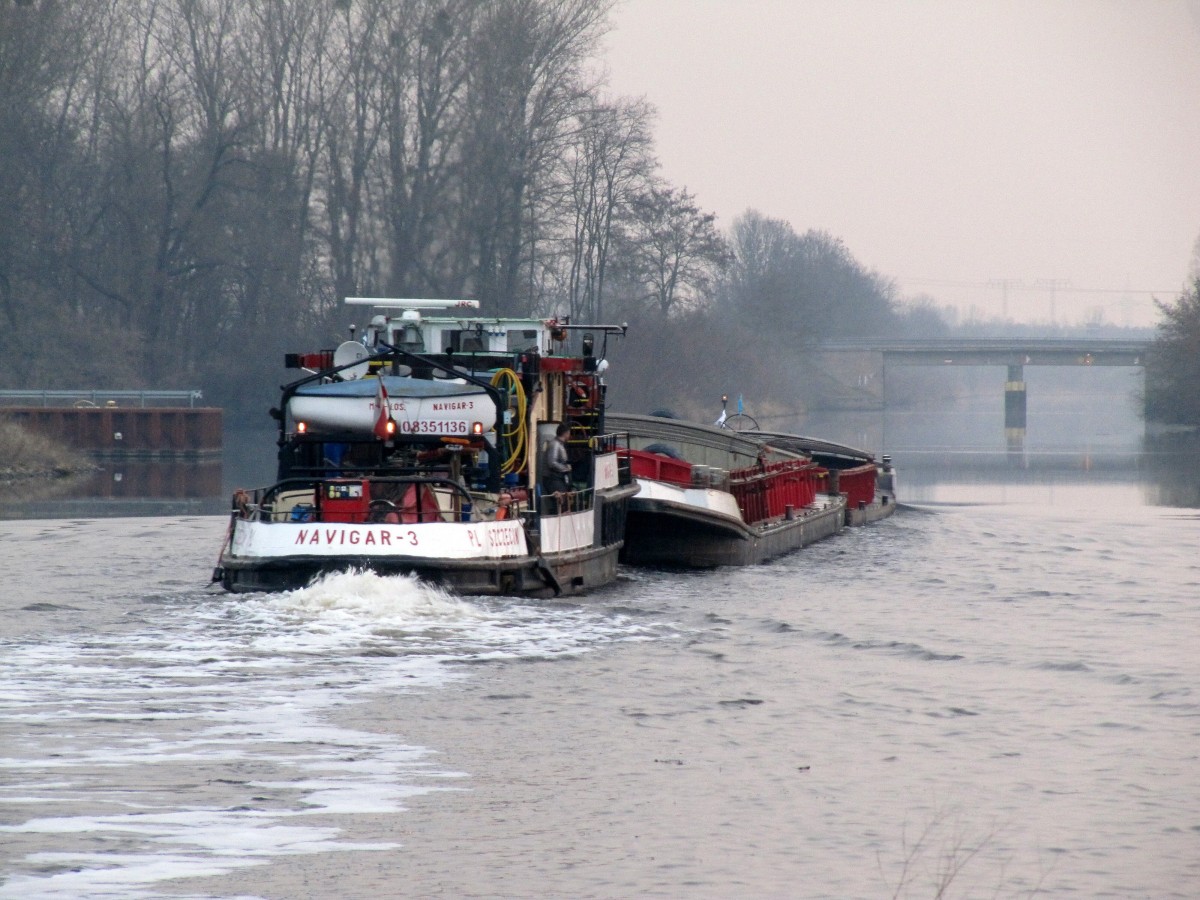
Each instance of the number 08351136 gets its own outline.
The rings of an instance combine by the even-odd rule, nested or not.
[[[399,424],[401,433],[412,434],[438,434],[467,435],[469,431],[466,420],[402,420]]]

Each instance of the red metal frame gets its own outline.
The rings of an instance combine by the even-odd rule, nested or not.
[[[789,508],[796,510],[811,505],[815,500],[819,484],[826,476],[826,469],[806,460],[786,460],[773,463],[764,463],[730,472],[730,491],[735,498],[747,524],[785,516]]]
[[[618,454],[620,458],[629,458],[631,475],[635,478],[640,478],[685,486],[692,486],[692,463],[648,451],[619,449]]]
[[[855,468],[843,469],[838,472],[838,491],[846,495],[849,508],[856,508],[863,504],[871,504],[875,499],[877,467],[873,464],[866,464]]]

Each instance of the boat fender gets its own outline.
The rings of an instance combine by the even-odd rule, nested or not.
[[[662,443],[653,443],[644,448],[645,452],[653,453],[659,455],[665,456],[672,459],[684,461],[684,457],[676,448],[668,444]]]

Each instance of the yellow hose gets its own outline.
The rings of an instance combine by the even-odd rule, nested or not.
[[[496,387],[506,387],[517,398],[517,407],[512,429],[501,432],[513,448],[511,455],[502,462],[501,470],[502,474],[508,474],[514,471],[520,471],[524,468],[523,464],[527,439],[527,398],[519,376],[511,369],[505,368],[497,371],[493,376],[491,384]],[[502,423],[498,423],[498,428],[502,428]]]

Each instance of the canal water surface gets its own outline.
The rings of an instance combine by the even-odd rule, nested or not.
[[[903,509],[889,521],[834,538],[763,567],[694,573],[624,570],[618,584],[576,603],[524,603],[451,597],[409,580],[347,574],[290,594],[229,597],[206,585],[227,523],[218,515],[0,520],[0,897],[980,897],[1195,897],[1200,868],[1200,518],[1174,465],[1139,454],[1075,452],[989,460],[986,453],[899,455]]]

